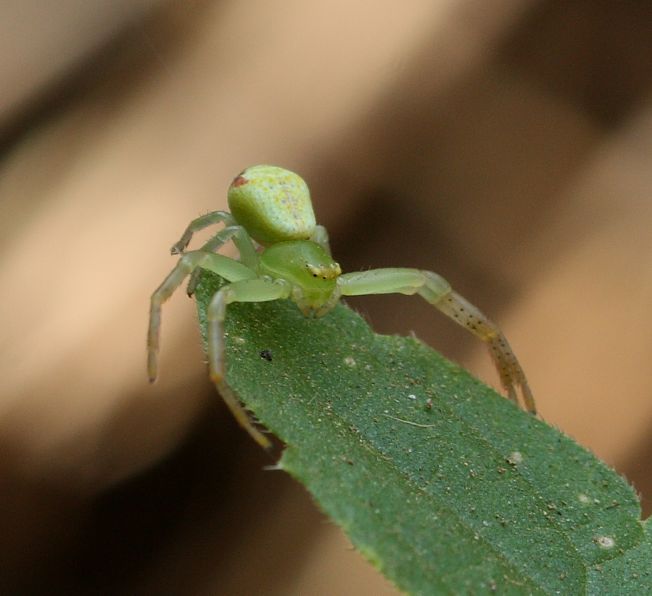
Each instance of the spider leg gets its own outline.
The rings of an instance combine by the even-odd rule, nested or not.
[[[223,229],[205,243],[199,250],[206,252],[215,252],[231,239],[233,238],[240,255],[240,261],[248,267],[255,269],[259,259],[254,247],[248,235],[242,226],[238,225],[232,225]],[[192,273],[186,290],[187,296],[193,296],[200,277],[201,269],[197,268]]]
[[[253,425],[249,416],[240,403],[236,395],[226,381],[224,323],[227,305],[236,302],[256,302],[271,301],[289,297],[291,292],[290,284],[269,281],[265,279],[248,279],[226,285],[215,294],[210,303],[207,312],[207,336],[209,367],[209,374],[217,389],[239,424],[246,430],[258,444],[267,449],[271,447],[270,441]]]
[[[199,217],[191,221],[182,235],[179,241],[174,244],[171,248],[171,254],[182,254],[191,240],[194,233],[200,231],[209,226],[218,223],[225,223],[227,226],[235,224],[235,220],[231,214],[225,211],[214,211]]]
[[[216,251],[226,242],[233,237],[234,242],[240,254],[240,260],[250,267],[254,267],[258,259],[255,247],[250,237],[244,228],[237,224],[232,215],[225,211],[216,211],[204,215],[191,221],[179,240],[171,248],[171,254],[182,254],[190,242],[194,233],[200,231],[209,226],[218,223],[223,223],[227,226],[200,248],[207,252]]]
[[[226,256],[200,251],[191,251],[182,256],[175,267],[151,296],[150,303],[150,313],[147,344],[148,352],[148,375],[151,383],[157,378],[159,342],[161,319],[161,306],[183,282],[186,277],[199,267],[213,271],[230,281],[237,281],[256,277],[255,272],[239,262]]]
[[[496,324],[491,321],[478,309],[464,298],[452,290],[442,299],[433,305],[456,322],[469,330],[487,344],[494,364],[499,374],[501,383],[512,401],[518,402],[516,388],[520,387],[526,409],[532,413],[536,413],[536,408],[533,396],[522,368],[507,340]]]
[[[318,224],[315,227],[315,229],[310,239],[321,246],[325,250],[328,255],[331,255],[329,236],[327,230],[324,226]]]
[[[536,413],[535,402],[524,373],[514,353],[499,328],[478,309],[454,291],[445,279],[433,272],[404,268],[388,268],[341,275],[339,282],[343,295],[358,295],[391,293],[418,294],[437,309],[468,330],[487,344],[502,385],[511,401],[518,402],[516,388],[520,387],[525,407],[530,413]]]

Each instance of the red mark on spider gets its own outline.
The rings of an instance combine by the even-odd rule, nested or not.
[[[244,176],[240,175],[238,175],[232,182],[231,186],[234,187],[238,187],[248,183],[248,181]]]

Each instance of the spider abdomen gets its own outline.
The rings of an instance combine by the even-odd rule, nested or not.
[[[293,240],[308,240],[315,231],[316,222],[308,187],[303,179],[294,173],[279,167],[264,165],[258,165],[246,169],[233,180],[228,191],[228,203],[231,212],[239,224],[245,228],[252,238],[263,245],[268,246],[278,242]]]

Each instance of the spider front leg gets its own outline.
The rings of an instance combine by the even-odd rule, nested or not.
[[[525,407],[530,412],[536,415],[536,405],[523,370],[506,338],[495,323],[489,320],[480,310],[454,291],[452,291],[443,298],[433,305],[456,322],[468,329],[487,344],[502,384],[511,400],[518,403],[516,388],[520,387]]]
[[[233,225],[236,223],[232,215],[225,211],[215,211],[196,218],[190,222],[182,235],[179,241],[174,244],[171,248],[171,254],[182,254],[190,242],[194,233],[198,232],[211,225],[219,223],[223,223],[228,226]]]
[[[235,225],[226,227],[201,246],[200,250],[204,252],[215,252],[232,238],[246,233],[241,226]],[[196,268],[191,274],[187,287],[186,292],[189,297],[193,296],[200,278],[201,268]],[[245,261],[241,251],[241,261],[244,261],[247,266],[254,267],[257,260],[253,246],[250,242],[252,253]]]
[[[511,400],[518,403],[516,387],[520,387],[525,407],[530,413],[536,413],[535,402],[524,373],[516,357],[500,329],[475,307],[454,291],[445,279],[433,272],[404,268],[387,268],[355,273],[344,274],[339,278],[342,295],[359,295],[393,293],[413,294],[417,293],[432,305],[478,337],[488,345],[491,356],[498,371],[501,382]]]
[[[234,242],[240,254],[240,260],[249,267],[253,267],[257,261],[257,252],[249,235],[243,227],[237,224],[233,216],[225,211],[216,211],[201,216],[190,222],[179,241],[171,247],[171,254],[182,254],[190,242],[194,234],[213,224],[223,223],[227,226],[202,246],[200,250],[209,252],[218,250],[223,244],[233,237]]]
[[[246,411],[241,405],[237,397],[226,381],[224,324],[227,305],[236,302],[260,302],[277,300],[290,297],[291,287],[289,283],[264,279],[249,279],[226,285],[217,292],[211,300],[207,312],[207,338],[209,369],[210,376],[220,394],[238,422],[252,437],[261,446],[266,449],[271,448],[271,443],[252,423]]]
[[[175,267],[151,296],[150,305],[150,313],[147,344],[148,352],[148,372],[150,383],[157,378],[160,327],[161,323],[161,306],[183,282],[186,277],[199,267],[210,270],[233,282],[256,277],[256,273],[241,263],[226,256],[200,251],[191,251],[182,256]]]
[[[206,242],[199,250],[206,252],[215,252],[232,238],[240,254],[240,261],[249,267],[255,267],[258,257],[252,241],[245,229],[241,226],[236,224],[232,215],[224,211],[215,211],[200,217],[190,222],[179,241],[172,246],[171,254],[182,254],[192,238],[193,234],[213,224],[222,222],[228,225]],[[196,269],[191,275],[186,292],[188,296],[192,296],[199,281],[200,270]]]

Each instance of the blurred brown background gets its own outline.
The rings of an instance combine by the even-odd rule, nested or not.
[[[318,512],[302,488],[280,473],[263,469],[273,463],[230,419],[206,378],[192,303],[179,294],[165,307],[161,380],[151,388],[144,377],[144,340],[149,294],[175,263],[168,250],[191,217],[223,206],[229,180],[246,165],[271,162],[300,172],[310,184],[319,218],[329,228],[335,255],[346,270],[398,264],[435,269],[502,325],[526,369],[543,417],[594,451],[635,484],[649,513],[652,494],[652,403],[649,376],[652,347],[652,167],[652,3],[597,0],[456,0],[288,2],[184,0],[61,1],[7,0],[0,5],[0,297],[0,592],[11,593],[358,595],[395,593]],[[351,301],[382,333],[414,333],[495,385],[496,379],[484,348],[416,298],[388,295]]]

